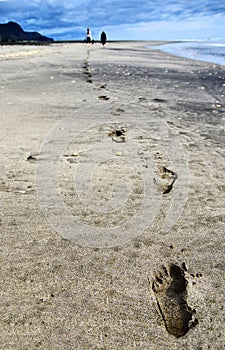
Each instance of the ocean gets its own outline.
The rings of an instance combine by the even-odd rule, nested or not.
[[[225,40],[219,40],[217,41],[193,41],[173,43],[161,45],[153,48],[178,56],[188,58],[196,60],[204,61],[225,66]],[[154,47],[150,47],[151,49]]]

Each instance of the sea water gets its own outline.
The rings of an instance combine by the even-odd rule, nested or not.
[[[158,46],[153,48],[178,56],[202,61],[209,62],[225,66],[225,40],[219,40],[217,41],[199,41],[185,42],[171,43]],[[152,48],[154,47],[149,47]]]

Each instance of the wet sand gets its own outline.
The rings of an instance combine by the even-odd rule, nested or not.
[[[2,147],[0,156],[1,240],[1,348],[9,350],[22,349],[127,349],[214,349],[222,349],[224,322],[223,302],[224,286],[223,280],[224,206],[224,144],[225,68],[221,66],[177,57],[145,48],[157,43],[109,43],[104,49],[97,44],[89,48],[82,44],[55,44],[44,47],[2,46],[0,56],[1,75],[0,90],[0,134]]]

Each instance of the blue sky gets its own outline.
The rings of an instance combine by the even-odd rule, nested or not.
[[[20,24],[25,31],[37,31],[46,36],[52,37],[56,40],[69,40],[84,39],[87,25],[91,28],[94,39],[99,39],[99,35],[102,30],[106,32],[109,39],[114,40],[169,40],[192,39],[225,38],[225,0],[145,0],[141,1],[135,0],[61,0],[0,0],[0,23],[6,23],[9,21],[14,21]]]

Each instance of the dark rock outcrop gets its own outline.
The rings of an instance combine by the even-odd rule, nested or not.
[[[32,42],[52,42],[55,41],[51,38],[46,37],[37,32],[27,32],[22,29],[20,25],[14,22],[11,21],[6,24],[0,24],[0,43],[8,43],[27,42],[25,41]]]

